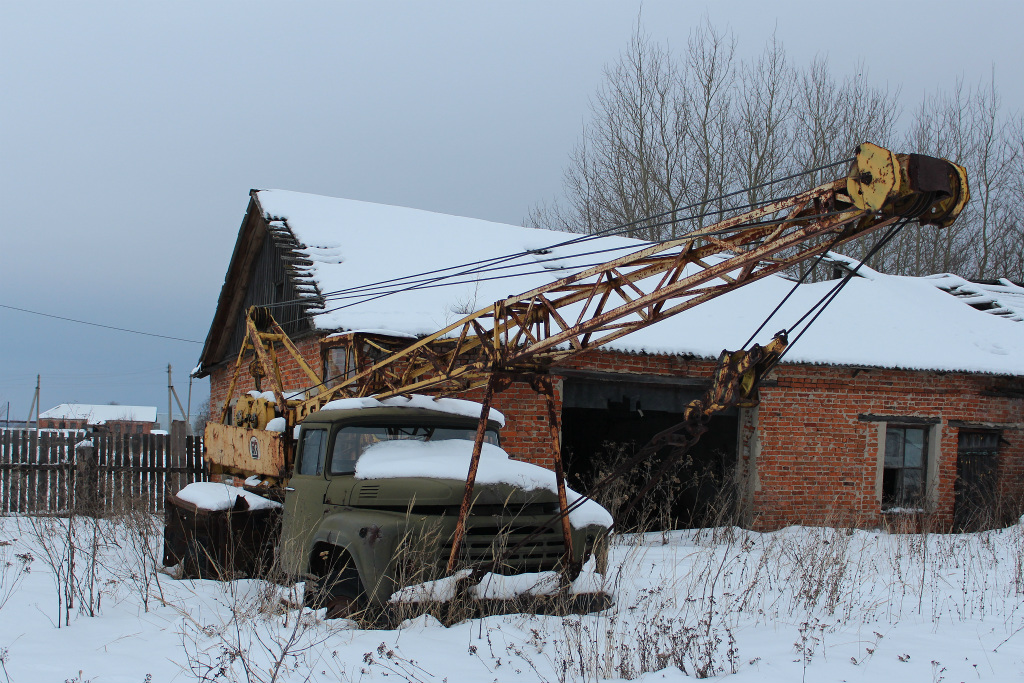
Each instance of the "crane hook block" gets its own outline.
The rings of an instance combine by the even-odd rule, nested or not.
[[[897,154],[871,143],[863,143],[856,148],[856,155],[847,178],[847,191],[855,206],[863,210],[885,213],[919,219],[920,224],[947,227],[955,221],[969,199],[966,169],[947,160],[916,154]]]

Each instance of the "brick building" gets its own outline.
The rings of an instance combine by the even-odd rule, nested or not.
[[[75,404],[60,404],[40,414],[38,426],[42,429],[62,429],[134,434],[149,434],[156,428],[157,408],[153,406],[103,405]]]
[[[912,278],[887,276],[862,268],[762,386],[760,406],[717,416],[687,465],[695,483],[675,489],[674,511],[685,523],[700,524],[725,487],[736,494],[734,508],[745,525],[766,529],[794,523],[850,522],[872,526],[908,516],[933,528],[966,527],[979,516],[1014,509],[1024,495],[1024,289],[1009,282],[971,283],[956,277]],[[243,315],[250,305],[269,305],[314,370],[333,378],[344,365],[345,347],[325,351],[322,341],[348,339],[354,344],[429,334],[476,308],[637,248],[636,241],[609,236],[598,243],[565,244],[572,236],[402,208],[281,191],[252,191],[196,375],[210,377],[213,415],[223,405],[233,364],[244,333]],[[787,279],[771,276],[554,367],[564,457],[571,475],[585,481],[600,457],[631,444],[640,444],[676,421],[687,402],[703,392],[722,348],[739,348],[793,286]],[[552,464],[543,400],[526,385],[514,385],[494,399],[508,420],[502,443],[513,457]],[[764,329],[773,331],[791,324],[824,295],[830,283],[802,284]],[[294,363],[284,362],[287,389],[301,391],[309,382]],[[837,255],[831,259],[837,268],[849,267],[850,260]],[[244,376],[239,391],[253,389],[251,378]],[[442,274],[455,284],[439,288]]]

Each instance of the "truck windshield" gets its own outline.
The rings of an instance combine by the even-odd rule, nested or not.
[[[347,426],[340,429],[335,435],[331,458],[331,474],[349,474],[354,472],[357,459],[369,446],[383,441],[400,440],[434,441],[451,440],[475,440],[476,429],[452,427],[417,425],[403,426]],[[488,430],[485,434],[485,443],[498,445],[498,434],[493,430]]]

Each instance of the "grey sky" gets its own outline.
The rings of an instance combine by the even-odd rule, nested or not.
[[[587,116],[587,100],[601,80],[602,68],[626,46],[639,8],[638,2],[415,3],[5,2],[0,2],[0,202],[4,208],[0,249],[0,304],[197,340],[206,334],[250,188],[282,188],[421,208],[518,224],[533,203],[559,194],[563,166]],[[716,26],[734,29],[742,56],[757,53],[773,29],[799,65],[826,53],[837,73],[849,73],[862,62],[872,83],[900,89],[907,109],[936,88],[948,89],[961,74],[971,85],[994,74],[1006,107],[1018,111],[1024,103],[1020,36],[1024,4],[1017,2],[700,3],[646,1],[642,23],[652,37],[680,47],[705,12]],[[166,363],[171,362],[182,400],[201,346],[81,326],[0,308],[0,415],[9,400],[13,418],[25,419],[37,373],[43,375],[42,408],[70,401],[156,405],[166,412]],[[193,404],[208,391],[205,380],[194,389]]]

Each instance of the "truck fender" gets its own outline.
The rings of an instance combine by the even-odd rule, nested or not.
[[[326,552],[331,559],[343,558],[354,566],[367,598],[387,599],[395,589],[393,573],[390,569],[396,547],[405,525],[405,516],[394,513],[345,509],[325,516],[310,544],[310,572],[317,575],[313,568],[324,569],[320,555]]]

